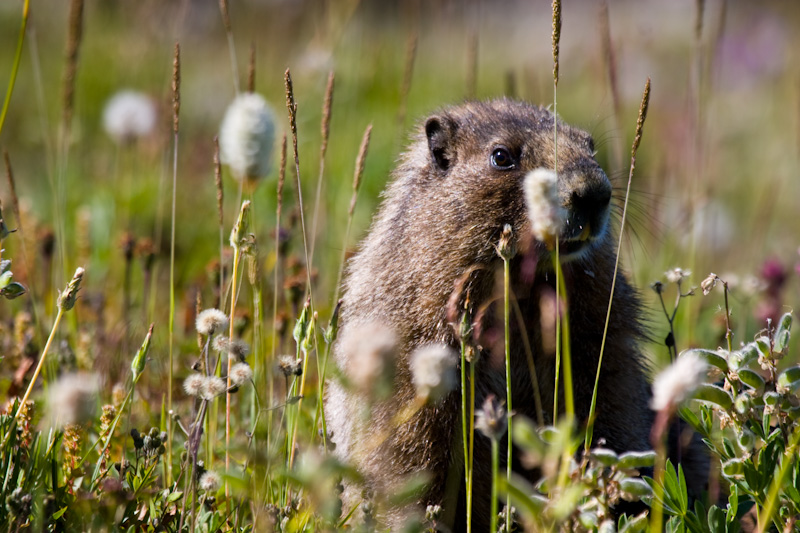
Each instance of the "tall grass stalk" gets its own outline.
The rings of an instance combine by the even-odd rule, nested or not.
[[[504,254],[501,249],[501,255],[503,259],[503,292],[504,296],[503,309],[506,386],[507,422],[507,446],[506,471],[507,483],[510,484],[512,472],[512,452],[513,448],[512,435],[512,422],[513,414],[511,385],[510,306],[510,260],[513,254]],[[493,516],[497,516],[497,481],[493,480],[492,492]],[[506,531],[510,531],[510,511],[505,515]],[[497,531],[493,527],[490,531]],[[495,453],[493,450],[493,462],[494,458]],[[493,442],[493,448],[497,443]]]
[[[330,124],[335,77],[332,70],[329,73],[323,104],[321,124],[321,137],[319,169],[314,206],[309,257],[310,262],[309,267],[313,264],[322,194],[322,187],[325,169],[325,162],[330,132]]]
[[[223,306],[223,299],[225,283],[224,268],[224,189],[222,181],[222,173],[220,155],[219,141],[217,135],[214,138],[214,154],[213,159],[216,194],[218,219],[219,239],[219,287],[218,302],[215,307],[219,308]]]
[[[228,7],[228,0],[219,0],[219,5],[224,27],[225,29],[231,64],[232,73],[235,91],[237,95],[240,93],[240,85],[237,58]]]
[[[348,216],[338,274],[334,292],[334,302],[338,301],[340,293],[346,257],[348,243],[349,241],[354,213],[364,169],[366,156],[368,152],[372,128],[372,124],[369,124],[365,130],[363,136],[356,162],[353,183],[353,190],[348,211]]]
[[[169,321],[168,328],[169,343],[168,360],[167,406],[168,413],[172,414],[172,397],[174,362],[174,353],[175,291],[175,256],[176,222],[177,182],[178,150],[180,107],[180,44],[176,42],[174,48],[172,84],[173,130],[173,149],[171,222],[170,259]],[[172,419],[170,415],[168,424],[167,459],[168,464],[167,473],[167,485],[171,484],[172,446]]]
[[[635,134],[631,152],[631,160],[619,233],[614,269],[602,339],[592,396],[584,445],[586,452],[591,448],[596,404],[600,375],[614,295],[618,271],[624,232],[632,179],[635,168],[637,151],[640,144],[649,103],[651,82],[648,76],[644,90],[638,116]]]
[[[554,126],[553,136],[554,140],[554,171],[558,176],[558,126],[557,103],[557,87],[559,79],[559,59],[561,24],[561,0],[552,0],[552,39],[554,100],[553,104]],[[553,410],[553,421],[557,421],[558,415],[560,370],[561,364],[561,327],[560,296],[557,295],[555,313],[556,319],[555,364]],[[556,281],[557,293],[559,285],[560,265],[558,235],[555,240],[555,256],[554,267],[556,271]]]
[[[497,532],[498,507],[497,496],[498,491],[497,491],[499,472],[499,441],[495,438],[491,438],[491,461],[492,475],[490,507],[490,525],[489,532]],[[509,433],[508,439],[511,443],[511,437]],[[505,531],[510,531],[507,527]]]
[[[27,24],[29,12],[29,0],[25,0],[23,6],[22,18],[20,30],[11,71],[2,109],[0,112],[0,133],[2,133],[3,126],[6,118],[14,88],[19,67],[21,60],[21,56],[26,33]]]

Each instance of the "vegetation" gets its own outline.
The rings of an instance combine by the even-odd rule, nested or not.
[[[614,220],[621,231],[621,265],[641,288],[654,341],[647,347],[656,382],[654,452],[615,453],[592,441],[591,427],[572,432],[572,411],[556,428],[512,416],[498,399],[478,407],[461,398],[465,485],[472,488],[471,435],[480,430],[491,437],[495,459],[505,431],[543,478],[534,486],[494,466],[498,530],[689,531],[800,531],[800,345],[790,326],[800,291],[800,254],[797,225],[800,161],[800,91],[797,84],[798,6],[778,2],[615,3],[596,11],[581,3],[468,3],[460,10],[448,4],[413,2],[179,2],[17,1],[0,6],[0,86],[5,88],[0,124],[6,183],[0,190],[0,388],[0,529],[10,531],[237,531],[374,530],[377,517],[369,497],[353,509],[342,509],[340,481],[359,474],[334,458],[320,399],[329,380],[340,379],[329,358],[338,332],[339,287],[347,255],[367,228],[382,188],[415,120],[436,107],[470,97],[511,96],[556,107],[559,116],[594,133],[600,161],[616,186]],[[708,494],[690,501],[682,468],[665,459],[665,428],[674,420],[700,434],[713,460]],[[460,384],[475,370],[467,316],[461,323]],[[434,531],[443,524],[443,509],[430,508],[407,528]],[[570,383],[569,342],[561,342],[562,379]],[[497,251],[507,265],[513,254],[506,234]],[[620,513],[624,501],[641,503],[636,513]],[[568,340],[568,307],[558,333]],[[375,382],[375,394],[385,394],[392,382]],[[512,316],[506,282],[505,323]],[[420,489],[412,482],[398,501]]]

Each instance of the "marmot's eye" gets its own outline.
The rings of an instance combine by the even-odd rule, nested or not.
[[[493,150],[490,159],[492,167],[498,170],[508,170],[514,168],[515,163],[511,155],[507,149],[502,147],[498,147]]]

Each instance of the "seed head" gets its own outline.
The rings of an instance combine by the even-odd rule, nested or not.
[[[294,376],[298,376],[302,375],[302,361],[299,359],[291,355],[284,355],[279,357],[278,361],[278,365],[282,373],[287,377],[294,375]]]
[[[244,362],[247,356],[250,352],[250,347],[245,341],[240,340],[227,341],[225,353],[234,361],[239,362]]]
[[[511,225],[505,224],[497,247],[498,253],[504,261],[509,261],[515,256],[517,251],[513,238],[513,231]]]
[[[550,249],[554,248],[556,239],[564,224],[565,214],[564,210],[561,206],[558,193],[556,172],[543,168],[537,168],[526,175],[523,187],[532,233],[535,238],[546,245]]]
[[[704,295],[708,295],[714,288],[716,286],[717,282],[720,278],[714,273],[710,273],[701,283],[701,287]]]
[[[150,97],[140,92],[129,90],[124,90],[117,93],[107,101],[103,114],[103,126],[107,134],[116,142],[122,144],[129,143],[137,139],[150,135],[155,128],[157,116],[155,104]]]
[[[692,272],[690,270],[686,270],[679,268],[674,268],[664,273],[668,282],[673,283],[677,283],[690,276]]]
[[[435,402],[439,400],[456,387],[456,367],[457,355],[449,346],[442,344],[435,344],[419,348],[412,353],[410,362],[412,374],[412,380],[416,388],[417,395]]]
[[[505,434],[507,427],[506,413],[502,402],[499,402],[492,393],[486,399],[482,407],[476,414],[475,428],[491,439],[497,441]]]
[[[215,376],[207,376],[203,378],[203,382],[200,389],[200,397],[205,400],[210,400],[224,393],[227,388],[226,382],[222,378]]]
[[[688,398],[703,382],[708,369],[706,362],[692,352],[686,352],[677,358],[673,364],[668,367],[657,376],[653,384],[653,395],[650,405],[653,410],[658,411],[678,405]]]
[[[229,106],[222,122],[219,137],[221,162],[230,167],[231,171],[238,180],[255,181],[265,176],[269,173],[275,136],[275,120],[273,112],[263,97],[253,93],[239,94]]]
[[[62,311],[66,311],[71,310],[74,306],[77,298],[77,294],[80,289],[80,285],[85,271],[83,267],[78,267],[72,279],[69,283],[64,292],[59,295],[58,304]]]
[[[51,385],[48,391],[48,402],[50,419],[52,424],[58,427],[62,427],[73,424],[81,424],[89,420],[94,416],[97,405],[98,382],[97,375],[82,373],[64,375]]]
[[[205,376],[198,373],[194,373],[189,376],[185,380],[183,384],[183,388],[187,395],[194,397],[199,397],[202,393],[205,380]]]
[[[251,380],[253,375],[252,368],[247,363],[241,362],[233,366],[229,374],[230,380],[233,385],[240,386]]]
[[[347,376],[355,388],[363,392],[371,392],[377,389],[385,389],[384,385],[390,383],[394,375],[394,362],[396,353],[397,339],[394,331],[383,324],[376,322],[368,322],[346,332],[342,340],[342,348],[347,360]]]
[[[228,317],[221,311],[214,308],[210,308],[199,313],[196,318],[196,330],[202,335],[212,335],[216,332],[223,331],[228,327]]]
[[[199,483],[200,489],[208,493],[214,493],[220,489],[221,483],[221,479],[219,474],[215,471],[209,470],[204,473],[201,477]]]

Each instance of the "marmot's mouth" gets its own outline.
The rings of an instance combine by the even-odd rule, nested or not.
[[[561,261],[571,260],[576,258],[589,249],[592,243],[602,231],[602,227],[598,232],[593,232],[591,225],[588,221],[583,227],[581,233],[571,238],[559,240],[558,247],[559,256]]]

